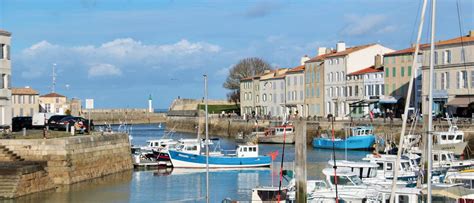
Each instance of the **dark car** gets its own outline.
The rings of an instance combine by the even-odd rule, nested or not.
[[[53,130],[55,129],[59,129],[59,121],[64,118],[69,117],[73,117],[69,115],[55,115],[53,116],[52,116],[48,119],[48,123],[49,129]]]
[[[26,117],[22,116],[24,117],[16,117],[12,118],[12,131],[19,131],[23,129],[24,128],[28,129],[32,129],[33,128],[32,123],[32,117]]]
[[[89,120],[85,119],[81,117],[77,117],[67,116],[69,117],[65,117],[58,122],[57,129],[60,130],[67,130],[65,129],[72,127],[70,126],[75,126],[76,123],[82,123],[82,127],[84,128],[84,132],[88,132],[90,130],[88,129],[93,130],[94,128],[92,120],[91,119],[90,125],[91,125],[89,129]],[[77,129],[78,125],[76,125],[76,130],[80,130],[81,129]]]

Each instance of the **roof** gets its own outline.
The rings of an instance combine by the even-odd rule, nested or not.
[[[333,50],[329,53],[324,54],[317,56],[316,56],[305,62],[306,63],[308,63],[320,61],[324,60],[326,57],[332,54],[337,53]]]
[[[29,88],[12,88],[12,94],[15,95],[39,95],[38,91],[37,91],[33,89],[28,87]]]
[[[267,73],[267,74],[261,77],[261,81],[265,80],[278,79],[285,78],[286,74],[289,70],[288,68],[279,68],[281,69],[277,69],[271,72],[272,73]],[[269,75],[270,74],[272,75]]]
[[[464,36],[451,39],[440,41],[436,42],[435,45],[437,46],[446,45],[455,44],[463,42],[463,43],[470,42],[474,42],[474,35],[468,35]],[[428,47],[427,45],[426,47]]]
[[[384,54],[384,56],[388,56],[401,55],[410,54],[410,55],[414,53],[415,52],[415,48],[413,45],[412,47],[400,50],[399,50],[392,52]],[[420,49],[424,48],[429,47],[429,44],[421,44],[420,47]]]
[[[65,97],[65,96],[55,93],[50,93],[48,94],[42,95],[39,97]]]
[[[287,73],[293,73],[303,71],[305,70],[305,66],[304,65],[300,65],[300,66],[295,67],[287,71]]]
[[[351,47],[346,49],[346,50],[339,52],[334,53],[327,56],[325,57],[331,57],[344,56],[349,54],[366,48],[372,46],[376,44],[366,44],[368,45],[363,45]]]
[[[11,35],[11,33],[7,31],[3,30],[0,30],[0,35],[6,36],[10,37]]]
[[[370,73],[379,72],[383,72],[383,70],[377,69],[376,70],[375,66],[371,66],[366,68],[347,74],[350,75],[360,75]]]

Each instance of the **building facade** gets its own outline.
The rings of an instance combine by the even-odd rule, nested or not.
[[[379,112],[378,102],[380,98],[384,93],[384,84],[383,67],[379,64],[351,73],[347,74],[347,101],[349,102],[350,110],[351,117],[367,117],[370,111],[375,112]]]
[[[12,112],[11,114],[12,109],[11,92],[11,58],[10,60],[11,33],[6,31],[0,30],[0,127],[5,128],[11,125],[12,117]]]
[[[287,71],[285,76],[286,84],[286,101],[285,105],[288,115],[295,117],[305,117],[304,106],[304,101],[305,97],[304,92],[304,78],[305,66],[301,65]]]
[[[443,115],[447,110],[454,115],[471,117],[474,99],[474,31],[470,31],[468,35],[461,37],[440,41],[435,44],[434,60],[433,101],[433,114]],[[422,72],[423,70],[422,102],[423,114],[429,114],[428,109],[429,78],[430,52],[429,45],[422,49],[423,55]]]
[[[12,88],[12,117],[25,116],[33,116],[34,114],[39,112],[39,92],[29,87],[24,87],[26,88]]]
[[[260,86],[261,88],[260,95],[262,107],[264,110],[262,115],[265,115],[269,117],[278,118],[284,118],[285,116],[284,103],[285,105],[285,76],[288,69],[286,68],[282,68],[270,72],[270,73],[262,75],[260,78]]]
[[[306,115],[312,117],[324,117],[326,114],[324,106],[324,95],[325,97],[324,88],[324,58],[333,52],[331,50],[324,47],[319,47],[317,56],[312,58],[305,63],[305,103],[304,101]]]
[[[69,107],[66,97],[62,95],[55,93],[50,93],[48,94],[39,96],[39,98],[40,112],[49,113],[61,114],[65,114]]]
[[[324,70],[325,74],[324,78],[325,96],[325,106],[327,114],[331,114],[338,119],[343,119],[349,117],[349,101],[346,100],[347,93],[346,82],[346,74],[348,73],[355,72],[364,68],[374,65],[374,59],[376,55],[382,55],[389,52],[393,52],[394,51],[379,44],[371,44],[346,48],[345,42],[338,42],[336,48],[336,52],[327,56],[324,60]]]

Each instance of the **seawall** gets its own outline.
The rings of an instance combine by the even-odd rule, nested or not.
[[[91,110],[83,110],[83,114],[81,116],[85,118],[89,118],[89,111],[90,113],[90,117],[94,122],[95,125],[102,125],[106,123],[109,124],[119,124],[125,122],[129,124],[150,123],[158,123],[166,121],[166,113],[158,113],[150,112],[146,109],[93,109]]]
[[[0,140],[0,145],[5,147],[9,152],[5,152],[10,154],[14,153],[19,159],[8,162],[2,162],[0,165],[15,164],[26,162],[31,162],[42,163],[42,168],[36,171],[40,171],[39,175],[33,175],[33,177],[45,177],[40,174],[46,174],[48,179],[55,185],[67,185],[100,177],[122,171],[133,169],[130,153],[130,145],[128,135],[120,133],[111,134],[80,136],[51,139],[4,139]],[[10,198],[19,196],[30,193],[20,193],[9,196]],[[41,190],[35,189],[28,189],[32,192],[36,192]],[[23,188],[20,185],[19,189]]]

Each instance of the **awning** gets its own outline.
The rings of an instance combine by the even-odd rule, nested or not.
[[[473,102],[474,102],[474,96],[469,96],[471,97],[457,97],[453,99],[447,103],[445,104],[448,106],[464,107],[468,107],[469,104]]]
[[[397,99],[393,98],[395,97],[389,96],[383,96],[385,97],[381,97],[379,101],[380,104],[395,104],[397,103]]]

